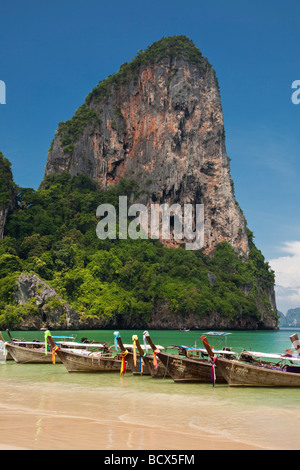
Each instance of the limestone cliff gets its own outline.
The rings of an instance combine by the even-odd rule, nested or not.
[[[184,36],[165,38],[149,47],[146,51],[141,51],[131,63],[123,65],[118,73],[99,83],[70,121],[60,123],[48,155],[45,175],[66,171],[73,175],[83,173],[96,180],[105,188],[124,178],[135,180],[139,185],[139,202],[144,204],[157,203],[179,203],[204,204],[205,216],[205,237],[204,244],[206,253],[211,253],[219,242],[226,240],[242,255],[247,257],[249,250],[245,219],[235,199],[229,161],[226,151],[223,117],[218,84],[214,69],[189,39]]]
[[[25,316],[25,309],[21,324],[18,327],[25,330],[29,328],[39,329],[43,327],[54,329],[63,329],[78,328],[79,324],[78,319],[78,313],[68,303],[63,301],[57,294],[56,291],[34,274],[22,273],[18,278],[16,288],[14,295],[14,299],[17,304],[24,307],[30,299],[37,308]]]

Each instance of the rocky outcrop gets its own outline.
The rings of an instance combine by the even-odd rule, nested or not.
[[[14,296],[16,302],[20,305],[24,306],[29,300],[34,300],[33,301],[37,307],[37,312],[35,311],[31,318],[25,317],[24,320],[26,329],[31,328],[39,329],[45,327],[52,329],[75,329],[79,327],[78,314],[75,309],[71,307],[68,303],[63,301],[57,294],[55,290],[37,276],[33,274],[22,273],[17,280],[17,287]]]
[[[38,307],[33,312],[29,309],[22,319],[22,324],[17,326],[22,330],[48,328],[53,330],[78,329],[83,330],[106,329],[173,329],[178,330],[183,327],[198,330],[208,329],[237,330],[277,329],[277,321],[271,310],[264,305],[260,305],[261,318],[241,314],[232,318],[223,315],[219,312],[211,312],[204,315],[190,314],[184,317],[171,311],[168,302],[160,302],[153,310],[147,322],[138,316],[133,317],[119,314],[108,317],[102,317],[87,315],[79,315],[76,310],[58,296],[55,290],[37,276],[33,274],[22,273],[17,280],[17,286],[14,297],[17,304],[25,307],[31,301]],[[275,301],[270,288],[270,304]],[[210,274],[210,279],[215,282],[214,274]]]
[[[268,317],[266,322],[262,320],[258,321],[256,317],[245,316],[241,315],[237,316],[233,319],[227,316],[220,314],[220,312],[211,312],[201,316],[192,314],[183,320],[179,315],[170,315],[168,308],[166,306],[166,310],[161,310],[153,314],[147,328],[152,329],[179,329],[183,327],[188,329],[199,330],[269,330],[277,329],[277,322],[275,318]]]
[[[122,65],[118,73],[99,83],[69,121],[60,123],[48,153],[45,177],[65,172],[73,175],[84,174],[98,182],[103,190],[123,180],[131,180],[136,185],[130,202],[138,202],[148,206],[155,204],[204,204],[204,253],[212,255],[219,242],[227,241],[244,260],[248,260],[251,246],[247,231],[246,220],[235,198],[233,182],[230,173],[230,160],[226,153],[224,122],[218,83],[214,69],[208,61],[187,37],[164,38],[138,54],[134,61]],[[259,297],[255,303],[261,318],[241,315],[231,319],[220,312],[212,312],[202,317],[196,315],[187,319],[182,326],[183,317],[173,315],[168,306],[160,305],[153,311],[148,325],[141,325],[137,317],[135,324],[127,316],[107,319],[99,327],[114,328],[179,328],[183,326],[194,328],[240,329],[277,328],[274,286],[259,279],[255,281],[240,287],[246,297],[253,294],[254,284]],[[97,319],[86,317],[83,327],[90,328],[98,327]],[[216,285],[217,277],[211,272],[207,277],[211,286]],[[162,240],[168,247],[176,247],[181,243],[174,239],[168,242]]]
[[[247,257],[249,251],[245,218],[235,199],[229,160],[226,152],[223,116],[218,83],[215,72],[207,60],[187,37],[177,36],[161,40],[140,53],[130,64],[124,64],[118,73],[100,83],[88,96],[84,104],[70,121],[60,124],[48,154],[45,176],[65,171],[73,175],[83,173],[99,182],[102,188],[106,188],[124,178],[136,181],[139,187],[138,201],[146,205],[155,204],[203,204],[205,219],[204,249],[207,254],[211,253],[219,242],[226,240],[243,256]]]
[[[0,209],[0,240],[3,239],[5,225],[7,217],[8,212],[9,210],[9,206],[7,205],[3,205]]]

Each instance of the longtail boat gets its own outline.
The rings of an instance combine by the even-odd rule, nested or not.
[[[157,345],[155,350],[154,351],[150,344],[150,349],[152,349],[152,355],[148,354],[144,357],[145,364],[146,364],[150,372],[152,378],[167,378],[171,376],[161,360],[160,359],[157,354],[157,350],[161,351],[165,348],[161,347],[163,346]],[[144,350],[148,350],[146,342],[146,338],[148,334],[149,333],[145,330],[143,334]]]
[[[160,360],[157,361],[154,355],[148,354],[147,355],[147,351],[152,348],[144,343],[144,346],[141,346],[137,334],[132,336],[133,345],[126,344],[124,345],[120,336],[119,332],[114,332],[115,339],[123,355],[125,356],[128,363],[128,367],[134,375],[151,375],[152,378],[160,378],[169,377],[169,374],[167,374],[164,366]],[[160,345],[156,347],[159,349],[165,349]]]
[[[218,383],[226,383],[226,382],[219,370],[215,371],[214,365],[210,359],[199,356],[207,351],[196,348],[188,348],[184,346],[172,347],[177,349],[178,354],[169,354],[159,350],[153,342],[148,332],[144,332],[146,333],[145,337],[152,349],[154,354],[158,357],[165,367],[167,372],[172,378],[177,383],[187,382],[192,383],[200,382],[201,383],[211,383],[212,379],[212,373],[216,374],[214,378]],[[224,351],[224,354],[232,355],[232,351]]]
[[[119,332],[115,332],[114,337],[116,342],[115,345],[115,349],[120,348],[121,353],[126,359],[128,365],[128,369],[135,375],[150,375],[150,371],[144,360],[146,356],[146,354],[141,347],[137,335],[132,335],[133,345],[127,345],[129,344],[124,345]],[[122,374],[126,372],[125,366],[122,370]]]
[[[6,349],[14,361],[21,364],[52,364],[53,362],[51,351],[47,343],[47,330],[45,333],[45,338],[44,342],[38,341],[27,341],[13,338],[11,335],[9,330],[6,330],[10,338],[10,341],[5,343]],[[73,341],[75,336],[52,336],[56,344],[62,349],[70,351],[86,350],[90,348],[99,348],[104,345],[101,344],[78,342]],[[61,363],[60,359],[56,354],[56,362]]]
[[[110,347],[106,344],[101,345],[98,349],[94,344],[92,346],[97,350],[91,351],[82,349],[80,350],[74,350],[62,348],[56,345],[51,335],[48,331],[47,340],[52,349],[52,356],[57,355],[66,368],[68,372],[120,372],[123,361],[113,354]]]
[[[14,359],[10,353],[10,351],[9,353],[6,347],[7,343],[7,342],[4,338],[2,334],[2,332],[0,332],[0,341],[4,344],[6,352],[6,361],[14,361]],[[22,340],[16,339],[13,338],[11,334],[9,329],[6,329],[6,331],[10,339],[10,342],[17,343],[22,342]]]
[[[211,359],[217,366],[217,370],[220,370],[227,383],[231,386],[272,387],[300,387],[300,356],[294,354],[289,350],[284,354],[277,354],[249,351],[242,351],[238,358],[229,360],[214,353],[205,335],[200,337]]]
[[[50,351],[47,346],[47,341],[42,342],[40,341],[28,341],[16,339],[12,337],[10,331],[6,330],[10,338],[10,342],[5,342],[5,347],[8,353],[12,358],[15,362],[23,364],[49,364],[53,363]],[[63,340],[70,339],[74,339],[73,337],[59,336],[55,338]],[[60,362],[59,357],[56,361]]]
[[[28,342],[24,343],[6,343],[5,345],[8,352],[12,357],[15,362],[23,364],[52,364],[52,358],[50,353],[47,354],[45,348],[43,347],[43,343],[33,342]],[[56,361],[60,362],[59,357]]]

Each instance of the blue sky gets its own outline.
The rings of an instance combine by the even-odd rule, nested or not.
[[[278,288],[278,305],[282,310],[300,306],[300,280],[293,290],[293,297],[288,297],[281,282],[282,270],[287,270],[291,261],[296,267],[293,279],[300,276],[300,257],[299,253],[300,229],[299,211],[300,201],[299,185],[300,169],[300,106],[292,103],[292,82],[300,79],[300,40],[299,23],[300,5],[298,1],[258,0],[215,0],[211,2],[200,0],[127,1],[77,0],[28,1],[20,0],[9,2],[5,0],[1,5],[0,52],[0,79],[6,83],[6,105],[0,105],[0,150],[11,161],[15,180],[20,186],[37,188],[43,178],[48,149],[59,122],[70,118],[94,86],[101,80],[118,70],[121,64],[134,58],[139,49],[143,49],[164,36],[186,34],[211,62],[219,79],[225,126],[227,152],[231,159],[232,175],[235,183],[236,197],[245,213],[249,227],[254,233],[257,246],[276,268]]]

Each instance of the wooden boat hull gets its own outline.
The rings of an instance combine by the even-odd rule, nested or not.
[[[116,332],[116,337],[122,354],[126,354],[126,361],[134,376],[135,375],[151,375],[152,378],[163,378],[169,376],[166,372],[165,368],[158,358],[157,364],[157,368],[154,367],[153,360],[153,356],[145,354],[136,335],[134,339],[136,343],[137,350],[137,354],[136,367],[134,364],[134,352],[129,348],[125,347],[120,336],[118,332]],[[142,357],[144,362],[144,369],[141,373],[140,363],[140,357]]]
[[[97,356],[85,355],[73,352],[59,350],[57,353],[63,363],[68,371],[69,372],[120,372],[121,364],[121,360],[114,357]]]
[[[144,360],[147,358],[143,358],[144,362],[144,366],[141,372],[140,361],[140,356],[141,355],[137,354],[136,365],[134,365],[134,356],[132,352],[128,351],[127,352],[126,357],[126,361],[128,365],[128,369],[130,369],[134,376],[135,375],[151,375],[147,362]]]
[[[154,367],[153,361],[153,357],[147,355],[144,359],[145,363],[147,366],[152,378],[163,378],[170,377],[169,373],[162,362],[158,357],[157,360],[157,368]]]
[[[169,374],[176,383],[212,383],[211,373],[212,371],[212,365],[209,360],[195,359],[169,354],[158,353],[157,355],[164,365]],[[216,383],[226,383],[226,382],[220,370],[216,366]]]
[[[221,371],[228,384],[232,386],[270,387],[300,387],[300,368],[295,368],[294,370],[298,369],[298,372],[289,372],[272,368],[262,367],[248,363],[235,360],[229,360],[222,358],[218,358],[217,362],[217,366]],[[287,370],[292,370],[292,368],[288,368]]]
[[[148,355],[143,357],[144,364],[144,368],[141,373],[140,366],[140,355],[137,355],[137,364],[138,365],[134,366],[134,358],[132,352],[128,352],[126,356],[126,360],[128,364],[129,369],[132,371],[133,375],[141,375],[150,376],[150,374],[152,378],[161,378],[170,377],[165,368],[162,362],[158,358],[157,365],[156,370],[153,363],[153,357]]]
[[[4,346],[6,347],[8,354],[12,357],[15,362],[23,364],[48,364],[52,363],[52,355],[49,351],[45,356],[45,350],[41,348],[31,348],[8,343]],[[62,361],[56,356],[55,361],[59,363]]]

